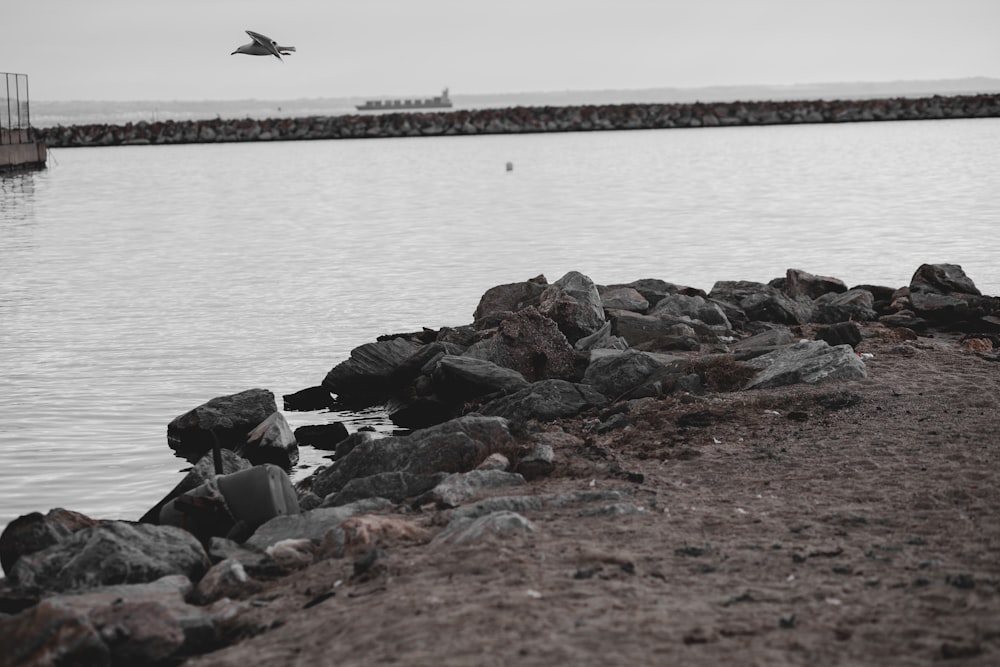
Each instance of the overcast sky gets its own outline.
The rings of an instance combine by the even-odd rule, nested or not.
[[[477,0],[18,0],[5,3],[0,16],[0,71],[28,73],[33,100],[132,100],[273,99],[391,95],[430,95],[449,85],[453,94],[737,85],[912,80],[982,76],[1000,78],[1000,0],[506,0],[500,3]],[[229,54],[248,40],[245,28],[260,32],[299,50],[283,59]]]

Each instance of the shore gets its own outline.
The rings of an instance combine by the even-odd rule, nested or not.
[[[89,664],[282,665],[306,664],[578,665],[639,664],[855,665],[996,664],[1000,656],[1000,470],[997,448],[1000,407],[1000,298],[982,295],[958,265],[921,265],[906,287],[855,286],[793,269],[767,284],[720,280],[710,293],[653,279],[599,286],[575,271],[550,284],[543,276],[486,291],[469,327],[400,334],[362,345],[329,372],[322,386],[284,397],[286,404],[337,399],[387,406],[394,420],[415,430],[383,439],[360,431],[334,441],[332,462],[295,488],[301,513],[273,517],[239,539],[213,525],[201,540],[171,523],[103,521],[61,510],[17,520],[0,537],[5,574],[0,594],[0,666],[57,664],[61,658]],[[208,432],[241,447],[265,410],[238,427],[239,409],[210,402],[170,422],[171,447],[198,444]]]
[[[623,130],[916,120],[1000,117],[1000,94],[944,96],[861,100],[753,101],[723,103],[632,104],[572,106],[519,107],[441,112],[402,112],[272,119],[222,119],[128,123],[124,125],[98,124],[35,128],[34,138],[52,148],[69,147],[342,139]]]

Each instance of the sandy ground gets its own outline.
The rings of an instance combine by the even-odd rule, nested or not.
[[[322,561],[288,578],[268,583],[238,624],[255,628],[229,647],[189,660],[186,665],[720,665],[1000,665],[1000,365],[994,355],[963,350],[955,336],[902,341],[873,324],[858,351],[872,353],[867,381],[643,401],[630,408],[634,426],[599,435],[592,430],[596,414],[545,426],[580,436],[557,450],[558,466],[553,476],[492,494],[549,494],[580,490],[629,489],[644,514],[580,516],[580,506],[524,513],[536,530],[461,547],[387,540],[383,557],[365,571],[351,558]],[[447,514],[429,511],[397,515],[433,532],[440,530]]]

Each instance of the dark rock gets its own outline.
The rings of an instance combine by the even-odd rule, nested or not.
[[[390,472],[404,472],[416,475],[430,475],[440,472],[461,472],[473,469],[491,453],[510,449],[513,441],[505,421],[494,417],[468,415],[436,426],[416,431],[407,436],[396,436],[360,443],[346,455],[313,476],[312,491],[321,497],[325,497],[342,489],[352,479]]]
[[[412,391],[392,396],[385,402],[385,409],[390,419],[396,426],[406,429],[415,429],[426,428],[452,419],[462,414],[462,402],[445,400],[435,395],[418,395]]]
[[[823,341],[805,341],[779,349],[748,361],[749,365],[762,370],[747,384],[746,389],[769,388],[799,383],[816,384],[827,381],[865,379],[867,372],[865,365],[849,345],[831,347]]]
[[[248,433],[277,411],[273,393],[264,389],[252,389],[240,393],[217,397],[172,420],[168,425],[167,432],[168,444],[176,453],[192,462],[196,461],[213,448],[213,432],[222,447],[239,453],[244,450]]]
[[[611,311],[612,333],[623,338],[630,346],[650,351],[673,350],[698,350],[701,344],[693,328],[688,325],[659,317],[623,311]]]
[[[617,287],[611,287],[599,288],[602,306],[606,310],[621,310],[642,313],[646,313],[650,307],[649,301],[637,290],[633,287],[625,286],[619,286]]]
[[[628,348],[628,344],[625,339],[612,334],[612,323],[609,321],[598,331],[590,335],[577,340],[574,345],[574,350],[582,352],[601,349],[624,350]]]
[[[513,369],[500,366],[488,360],[461,356],[445,355],[437,363],[432,373],[432,377],[435,389],[440,395],[452,397],[462,400],[467,400],[499,392],[510,393],[525,388],[529,383],[522,374]]]
[[[528,307],[538,307],[542,292],[546,289],[547,283],[545,277],[541,275],[528,281],[497,286],[490,289],[482,296],[474,314],[474,320],[477,324],[475,328],[491,328],[497,325],[496,321],[490,322],[490,318],[498,313],[514,313]]]
[[[551,285],[541,294],[538,311],[556,322],[560,330],[571,344],[600,330],[605,324],[604,310],[597,287],[590,278],[576,271],[571,271]]]
[[[321,386],[316,386],[301,390],[295,393],[282,395],[284,410],[289,411],[310,411],[327,409],[335,407],[336,402],[329,390]]]
[[[720,281],[715,283],[709,295],[711,299],[728,303],[742,310],[748,319],[787,324],[804,324],[811,320],[811,301],[804,297],[805,301],[790,298],[781,291],[769,285],[747,281]]]
[[[787,327],[780,326],[771,328],[738,341],[731,346],[735,350],[742,350],[760,348],[773,348],[791,344],[797,339]]]
[[[316,449],[331,451],[335,450],[338,444],[350,435],[343,422],[334,422],[329,424],[313,425],[306,425],[295,429],[293,433],[296,440],[299,444],[312,446]]]
[[[44,515],[34,512],[16,518],[7,525],[0,537],[0,562],[5,573],[9,574],[15,562],[22,556],[37,552],[64,540],[77,531],[97,524],[98,522],[82,514],[56,507]]]
[[[502,417],[521,427],[530,419],[544,421],[573,416],[584,410],[594,407],[601,407],[607,404],[608,398],[589,385],[572,383],[564,380],[546,380],[534,383],[529,387],[514,394],[493,400],[479,409],[480,414]]]
[[[575,357],[573,349],[554,321],[543,315],[534,307],[527,307],[513,314],[500,323],[494,335],[477,343],[468,349],[465,356],[489,361],[499,366],[515,370],[530,382],[552,378],[572,378],[575,372]]]
[[[55,592],[78,591],[116,584],[147,583],[168,575],[181,574],[195,581],[209,568],[209,561],[205,550],[193,535],[179,528],[120,521],[111,521],[79,530],[60,542],[41,551],[21,557],[13,566],[8,578],[19,588]]]
[[[536,442],[528,453],[519,460],[515,471],[529,481],[550,475],[554,469],[555,454],[552,446],[545,442]]]
[[[279,412],[274,412],[249,432],[242,453],[252,464],[259,465],[270,463],[278,466],[287,471],[298,462],[299,458],[297,441],[291,429],[283,415]]]
[[[816,299],[813,306],[813,322],[828,323],[845,322],[850,320],[861,321],[874,321],[879,317],[874,308],[874,296],[868,291],[861,289],[853,289],[839,293],[828,293]]]
[[[822,340],[832,347],[839,345],[849,345],[856,349],[862,338],[861,331],[857,324],[849,322],[840,322],[817,330],[815,336],[816,340]]]
[[[679,372],[687,363],[685,359],[668,355],[661,355],[630,349],[622,352],[605,353],[594,357],[584,374],[583,383],[592,385],[598,392],[611,399],[615,400],[632,392],[649,382],[651,378],[655,381],[660,378],[653,377],[664,372]]]
[[[981,293],[959,265],[949,264],[924,264],[919,267],[912,278],[909,287],[910,301],[917,315],[940,324],[953,325],[992,314],[988,311],[995,306],[989,298],[982,297]]]
[[[731,331],[732,327],[721,306],[712,301],[706,301],[702,296],[689,296],[682,294],[666,295],[648,314],[659,317],[669,316],[674,318],[683,317],[698,321],[708,326],[711,332],[721,335],[727,334]]]
[[[339,459],[344,457],[358,445],[376,440],[383,436],[374,431],[364,430],[359,430],[340,442],[335,449],[334,459]]]
[[[693,296],[696,295],[705,296],[704,292],[690,288],[681,286],[658,279],[640,279],[622,286],[635,289],[649,304],[650,308],[655,307],[661,299],[668,295],[681,293]],[[618,285],[609,287],[620,287]]]
[[[786,272],[785,293],[793,299],[800,296],[816,299],[828,293],[842,293],[847,291],[847,285],[842,281],[833,277],[819,276],[797,269],[788,269]]]
[[[397,378],[396,374],[400,366],[423,346],[402,337],[362,345],[352,350],[350,359],[342,362],[329,371],[323,382],[323,386],[337,395],[341,401],[356,407],[365,407],[383,402],[387,398],[403,388]]]
[[[340,490],[326,497],[321,504],[322,507],[335,507],[345,505],[368,498],[383,498],[395,503],[400,503],[409,498],[414,498],[431,490],[449,475],[444,472],[429,474],[414,474],[405,472],[389,471],[349,480]]]

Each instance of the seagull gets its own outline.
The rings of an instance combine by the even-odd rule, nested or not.
[[[281,55],[288,55],[296,50],[295,47],[283,46],[279,46],[276,41],[259,33],[250,30],[246,30],[247,34],[254,40],[251,43],[238,47],[231,55],[239,53],[262,56],[273,55],[282,61]]]

